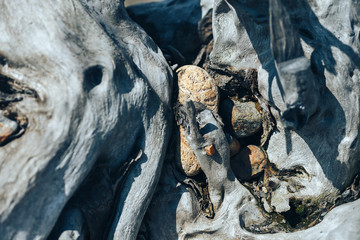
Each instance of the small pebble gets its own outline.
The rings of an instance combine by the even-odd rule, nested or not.
[[[245,180],[249,180],[255,177],[264,171],[267,163],[266,155],[263,150],[259,147],[254,145],[249,145],[243,149],[236,155],[231,159],[231,167],[235,175],[238,179]]]
[[[224,122],[237,138],[242,138],[250,136],[256,133],[261,129],[262,125],[262,117],[257,107],[255,102],[245,102],[235,101],[227,99],[221,103],[220,108],[221,109],[220,113],[224,121]]]
[[[216,151],[215,152],[215,147],[212,145],[207,146],[205,148],[206,154],[210,156],[214,155]]]

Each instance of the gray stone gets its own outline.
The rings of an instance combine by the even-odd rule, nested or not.
[[[226,99],[221,103],[220,108],[220,113],[225,123],[228,127],[230,132],[234,134],[237,138],[241,138],[248,137],[256,133],[261,129],[262,125],[262,116],[256,106],[256,103],[251,101],[243,102],[236,100]]]

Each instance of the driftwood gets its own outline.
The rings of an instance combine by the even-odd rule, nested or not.
[[[275,131],[271,134],[268,142],[264,145],[270,163],[277,167],[278,174],[268,175],[272,187],[266,201],[255,201],[254,197],[233,176],[232,170],[226,164],[229,160],[225,150],[226,145],[218,126],[211,117],[211,113],[187,113],[197,115],[197,123],[193,122],[193,126],[211,124],[217,126],[211,135],[217,136],[212,141],[220,156],[210,157],[205,154],[203,141],[190,131],[189,140],[193,139],[193,149],[207,178],[210,197],[214,207],[214,214],[208,215],[204,214],[197,199],[198,187],[192,183],[193,180],[179,176],[169,162],[145,219],[142,235],[150,239],[330,239],[340,237],[346,239],[358,238],[359,233],[354,224],[359,224],[360,218],[351,213],[360,205],[359,200],[337,207],[329,212],[343,196],[347,196],[351,185],[360,170],[359,153],[359,78],[359,14],[360,6],[358,1],[333,1],[326,3],[318,1],[271,1],[259,4],[259,1],[232,1],[217,0],[214,2],[213,19],[214,48],[210,56],[210,69],[224,73],[227,79],[235,78],[251,69],[256,69],[259,92],[258,98],[262,106],[269,106],[276,121]],[[315,220],[313,219],[302,227],[300,231],[292,233],[260,234],[266,232],[293,231],[281,229],[281,222],[271,217],[273,213],[287,214],[305,209],[321,209],[328,204]],[[164,229],[159,229],[160,224],[165,224]],[[175,177],[179,182],[169,180]],[[223,142],[219,147],[218,141]]]
[[[95,224],[78,224],[92,219],[83,219],[94,211],[100,212],[98,226],[110,224],[107,235],[111,239],[134,239],[159,178],[167,144],[171,117],[170,100],[172,86],[172,73],[159,49],[142,29],[128,18],[122,1],[87,1],[82,4],[77,1],[33,1],[28,2],[16,1],[1,1],[0,6],[0,64],[0,93],[6,99],[1,101],[1,118],[7,118],[19,125],[18,135],[0,147],[0,213],[1,217],[0,232],[2,239],[46,239],[65,205],[85,180],[94,186],[82,186],[93,195],[81,196],[69,201],[65,228],[69,233],[62,234],[74,237],[85,230],[92,235],[96,229],[87,229]],[[80,210],[70,208],[77,202],[85,201],[92,198],[93,203],[84,204]],[[141,149],[142,155],[129,169],[126,165]],[[97,182],[89,175],[97,165],[100,170],[93,178],[102,179]],[[111,221],[106,217],[115,211]],[[106,196],[105,192],[110,192],[111,196]]]

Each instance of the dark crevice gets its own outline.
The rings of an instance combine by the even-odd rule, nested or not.
[[[295,203],[293,199],[290,199],[290,210],[281,214],[282,215],[283,215],[285,220],[289,223],[292,228],[296,228],[298,224],[302,221],[302,218],[300,214],[299,215],[300,209],[299,211],[296,205],[295,207]]]
[[[0,55],[0,65],[5,65],[7,62],[6,58]]]
[[[28,121],[27,117],[20,113],[12,104],[23,100],[24,96],[25,95],[36,98],[38,97],[37,93],[33,90],[28,88],[17,82],[13,79],[6,76],[0,74],[0,125],[1,129],[0,136],[0,147],[4,146],[13,140],[20,137],[24,134],[26,129],[28,125]]]
[[[311,32],[306,29],[302,28],[300,28],[299,31],[301,36],[309,39],[310,40],[314,40],[314,38]]]
[[[10,82],[14,81],[13,80],[5,76],[1,75],[0,76],[0,90],[2,94],[10,94],[14,93],[14,92],[11,86]]]
[[[99,65],[95,65],[95,66],[90,67],[84,71],[84,81],[83,85],[85,90],[89,92],[91,90],[102,82],[103,72],[103,67]]]
[[[34,98],[38,98],[38,95],[35,90],[33,90],[27,87],[22,85],[11,78],[8,77],[3,75],[0,75],[0,109],[3,109],[13,102],[18,102],[22,100],[23,100],[23,95],[26,95]]]
[[[282,170],[277,170],[278,172],[278,176],[281,178],[285,176],[288,177],[292,177],[298,176],[296,177],[301,177],[305,176],[310,177],[309,173],[306,170],[303,166],[296,165],[290,169]],[[275,166],[274,168],[276,168]]]

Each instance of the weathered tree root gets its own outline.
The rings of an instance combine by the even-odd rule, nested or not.
[[[198,221],[208,221],[212,224],[206,224],[208,229],[206,231],[212,232],[221,228],[223,222],[228,216],[229,208],[238,211],[237,216],[243,216],[240,220],[240,224],[245,227],[254,224],[260,224],[266,221],[266,218],[257,204],[256,200],[250,193],[236,178],[230,167],[230,157],[229,144],[220,124],[208,108],[197,113],[193,101],[187,101],[185,107],[185,111],[189,122],[186,135],[189,142],[208,180],[209,186],[209,192],[211,200],[214,206],[215,216],[214,220],[206,220],[200,217]],[[195,231],[205,231],[197,228],[195,223],[193,228],[186,233],[184,232],[184,236],[190,235]],[[212,154],[206,151],[207,146],[212,146],[216,151]],[[251,214],[246,214],[246,212],[251,212]]]
[[[315,232],[318,239],[325,239],[335,237],[341,232],[346,235],[351,236],[357,231],[355,225],[359,220],[354,216],[348,216],[349,209],[356,209],[360,204],[360,200],[340,206],[329,213],[322,222],[315,226],[305,230],[292,233],[262,234],[255,234],[245,230],[252,225],[261,225],[268,224],[266,215],[258,205],[256,199],[251,194],[235,177],[230,167],[230,161],[228,143],[220,125],[216,120],[211,111],[207,109],[201,109],[197,111],[192,101],[187,101],[185,107],[185,111],[188,122],[186,136],[209,182],[209,189],[211,201],[214,205],[215,217],[211,219],[202,216],[195,219],[193,223],[185,225],[179,233],[179,239],[217,239],[264,239],[268,240],[275,239],[313,239]],[[213,155],[209,155],[204,148],[211,145],[217,150]],[[339,219],[343,222],[342,229],[338,229],[340,225],[334,223]],[[324,227],[328,230],[324,232]]]

